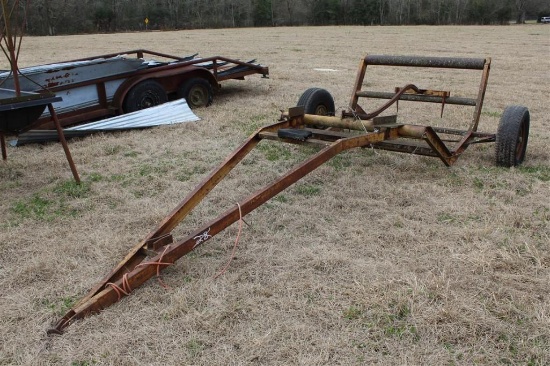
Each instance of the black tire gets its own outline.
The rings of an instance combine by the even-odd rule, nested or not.
[[[145,80],[132,87],[126,96],[123,104],[124,112],[128,113],[162,104],[168,101],[167,94],[161,84],[153,80]]]
[[[185,98],[190,108],[195,108],[206,107],[212,104],[213,98],[213,91],[212,86],[209,81],[203,78],[196,77],[198,78],[192,78],[184,82],[178,89],[178,98]]]
[[[527,146],[530,122],[530,115],[528,109],[523,106],[508,106],[504,111],[499,124],[496,135],[496,166],[510,167],[520,165],[524,160]]]
[[[309,88],[301,95],[297,103],[297,106],[303,106],[305,114],[322,115],[335,115],[335,109],[334,100],[331,94],[327,90],[320,88]]]

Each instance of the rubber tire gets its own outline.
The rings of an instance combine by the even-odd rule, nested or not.
[[[320,88],[309,88],[301,95],[297,103],[297,106],[303,106],[305,114],[322,115],[328,115],[333,116],[335,113],[335,109],[334,100],[331,94],[327,90]]]
[[[132,87],[126,96],[123,105],[124,112],[129,113],[154,106],[162,104],[168,101],[167,94],[161,84],[153,80],[145,80]]]
[[[498,129],[496,135],[496,166],[510,167],[520,165],[524,160],[527,146],[530,122],[530,114],[528,109],[523,106],[508,106],[501,117]]]
[[[177,92],[178,98],[185,98],[190,108],[195,108],[206,107],[212,104],[213,100],[213,90],[212,86],[209,81],[203,78],[198,77],[196,78],[192,78],[186,81],[179,87]]]

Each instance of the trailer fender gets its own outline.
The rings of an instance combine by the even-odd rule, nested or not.
[[[129,78],[122,83],[117,90],[114,95],[112,104],[119,114],[127,113],[124,107],[124,103],[131,89],[138,84],[148,80],[153,81],[162,86],[169,99],[173,99],[177,96],[177,92],[184,83],[192,79],[202,79],[209,83],[213,89],[217,90],[220,86],[213,74],[204,68],[194,66],[190,65],[183,68],[166,70],[154,73],[145,73]]]

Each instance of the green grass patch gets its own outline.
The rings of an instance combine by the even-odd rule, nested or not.
[[[72,361],[70,365],[73,366],[89,366],[97,364],[97,361],[93,360],[89,360],[91,361]]]
[[[287,203],[289,200],[287,196],[283,194],[279,194],[273,198],[273,201],[281,203]]]
[[[119,145],[112,145],[104,147],[103,151],[105,155],[109,156],[116,155],[123,150],[123,146]]]
[[[51,311],[56,315],[63,315],[69,311],[76,303],[76,297],[69,296],[52,301],[48,299],[44,299],[40,301],[40,304],[45,307]]]
[[[194,339],[192,339],[186,343],[185,346],[191,357],[195,357],[199,355],[203,350],[204,349],[204,345],[202,341]]]
[[[73,198],[83,198],[87,197],[90,191],[91,186],[91,182],[87,181],[83,181],[79,184],[73,180],[69,180],[59,184],[54,188],[54,192],[58,194],[67,196]]]
[[[319,195],[321,191],[321,188],[317,186],[308,184],[301,184],[303,185],[298,185],[295,187],[295,191],[299,194],[305,196],[309,196],[307,197]]]
[[[259,144],[257,148],[265,157],[269,161],[286,160],[290,159],[291,155],[292,155],[287,146],[279,144],[269,143],[264,144]]]
[[[516,169],[522,173],[535,178],[541,181],[546,182],[550,181],[550,166],[520,166]]]
[[[10,210],[21,219],[32,219],[42,221],[50,222],[59,217],[73,217],[77,215],[78,210],[70,207],[69,203],[74,199],[82,199],[87,198],[90,192],[91,185],[91,181],[82,181],[79,185],[73,180],[68,180],[57,184],[53,189],[53,192],[48,192],[36,193],[30,197],[28,197],[15,201]],[[16,221],[14,224],[19,225]]]
[[[491,111],[484,110],[481,114],[485,116],[486,116],[494,118],[499,118],[503,115],[502,114],[501,112]]]
[[[91,182],[97,182],[101,181],[105,179],[105,177],[99,173],[97,173],[93,172],[95,173],[91,173],[87,176],[87,180],[88,180]]]
[[[142,177],[146,176],[155,175],[160,173],[164,173],[167,171],[166,168],[158,165],[144,164],[138,168],[137,174]]]
[[[349,308],[345,309],[343,313],[343,317],[348,320],[354,320],[358,319],[362,316],[362,312],[363,313],[361,309],[355,306],[350,306]]]
[[[352,164],[351,157],[347,154],[342,154],[335,156],[330,160],[326,163],[337,171],[341,171],[351,166]]]
[[[18,215],[23,218],[31,218],[44,219],[47,215],[52,204],[52,201],[44,198],[37,194],[35,194],[30,198],[26,200],[20,200],[15,202],[11,210]]]
[[[208,168],[195,166],[196,167],[182,169],[182,171],[176,175],[176,179],[179,181],[184,182],[189,180],[195,175],[202,175],[206,173],[207,169]]]
[[[136,157],[141,153],[134,151],[129,151],[122,154],[126,157],[128,157],[132,158]]]
[[[474,177],[473,180],[473,185],[475,189],[479,191],[483,190],[483,189],[485,185],[483,180],[477,177]]]
[[[457,221],[457,218],[450,214],[446,212],[440,214],[438,214],[437,219],[438,222],[443,223],[452,223]]]
[[[240,120],[235,121],[234,125],[239,126],[241,131],[242,131],[248,136],[255,132],[260,128],[265,126],[273,115],[261,114],[257,115],[251,116],[249,120],[244,122]]]

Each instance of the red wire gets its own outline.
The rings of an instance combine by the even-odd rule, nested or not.
[[[230,258],[226,265],[225,266],[219,273],[214,276],[214,280],[223,274],[224,274],[229,267],[235,256],[236,251],[242,230],[243,223],[241,207],[239,203],[237,203],[239,211],[239,223],[238,232]]]

